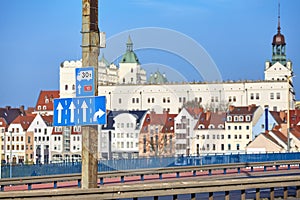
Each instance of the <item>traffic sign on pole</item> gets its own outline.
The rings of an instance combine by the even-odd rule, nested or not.
[[[93,96],[95,95],[95,91],[94,78],[95,77],[94,72],[94,68],[92,67],[89,67],[85,68],[76,68],[75,78],[76,80],[76,97],[89,96]]]
[[[86,97],[70,98],[66,98],[54,99],[54,111],[53,122],[54,126],[66,126],[85,125],[89,125],[106,124],[106,100],[105,96],[96,96],[94,97]]]

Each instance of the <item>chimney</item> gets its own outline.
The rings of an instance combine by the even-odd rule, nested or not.
[[[11,106],[6,106],[6,110],[10,110]]]
[[[268,131],[269,127],[268,129],[268,116],[269,112],[268,105],[265,105],[265,131]]]
[[[209,120],[211,115],[211,111],[207,111],[206,114],[206,121],[208,121]]]

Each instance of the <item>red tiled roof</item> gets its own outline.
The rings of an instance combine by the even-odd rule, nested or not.
[[[287,137],[280,131],[276,130],[272,130],[273,133],[281,140],[285,143],[287,144]]]
[[[195,129],[198,129],[199,125],[204,125],[205,129],[207,129],[209,125],[214,125],[216,129],[221,124],[223,124],[224,126],[226,118],[226,113],[224,112],[206,112],[201,114],[198,121],[195,126]]]
[[[263,133],[262,134],[262,135],[277,145],[283,148],[278,142],[279,141],[277,141],[267,132]]]
[[[194,118],[198,118],[203,111],[203,108],[197,108],[187,107],[186,109],[190,115],[194,117]]]
[[[53,91],[41,91],[38,99],[37,102],[35,109],[37,111],[42,111],[40,110],[48,111],[52,111],[53,109],[53,101],[55,98],[59,98],[59,91],[57,90]]]
[[[174,118],[178,115],[176,114],[168,114],[170,113],[157,114],[153,112],[147,114],[144,121],[141,132],[146,133],[149,131],[145,130],[145,127],[147,127],[150,125],[158,125],[163,126],[162,130],[159,131],[162,133],[167,133],[174,132]]]
[[[248,106],[243,106],[237,107],[233,107],[233,109],[229,111],[229,114],[232,115],[247,115],[252,114],[257,110],[259,106],[254,105],[250,105]]]
[[[22,116],[21,115],[17,117],[11,124],[21,124],[21,125],[23,129],[24,130],[26,131],[34,119],[35,117],[35,115],[32,115]]]
[[[280,113],[276,111],[270,111],[270,113],[278,124],[284,123],[283,122],[280,116]]]

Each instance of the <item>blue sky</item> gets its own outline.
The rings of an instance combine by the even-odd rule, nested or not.
[[[106,32],[107,38],[128,30],[150,27],[157,27],[176,31],[185,35],[195,41],[204,48],[216,65],[220,72],[223,80],[263,80],[264,62],[271,59],[271,45],[273,36],[277,31],[278,0],[191,0],[187,1],[177,0],[129,0],[125,1],[117,0],[99,0],[99,26],[102,31]],[[76,60],[81,58],[81,0],[11,0],[9,1],[1,1],[0,14],[0,60],[1,77],[0,82],[0,108],[9,105],[15,107],[22,105],[26,107],[35,106],[40,90],[59,90],[59,69],[60,63],[66,60]],[[281,0],[281,31],[285,35],[287,46],[287,56],[293,63],[295,76],[294,81],[297,99],[299,99],[300,85],[300,28],[299,24],[300,18],[300,0]],[[191,81],[199,79],[190,72],[190,64],[174,55],[160,51],[145,50],[136,51],[141,64],[147,66],[148,63],[156,63],[173,67],[178,71],[183,73],[187,80]],[[125,40],[120,49],[126,51]],[[151,39],[151,35],[146,35],[145,40]],[[135,43],[136,38],[132,37],[135,46],[140,45]],[[178,47],[185,45],[178,43]]]

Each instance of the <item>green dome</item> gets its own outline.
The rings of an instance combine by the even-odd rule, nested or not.
[[[153,84],[163,84],[168,82],[167,77],[166,79],[165,74],[162,74],[158,71],[153,74],[151,74],[148,80],[148,83]]]
[[[128,39],[127,44],[126,42],[127,48],[126,52],[122,57],[120,63],[135,63],[140,64],[138,59],[136,55],[133,50],[133,44],[129,35]]]

